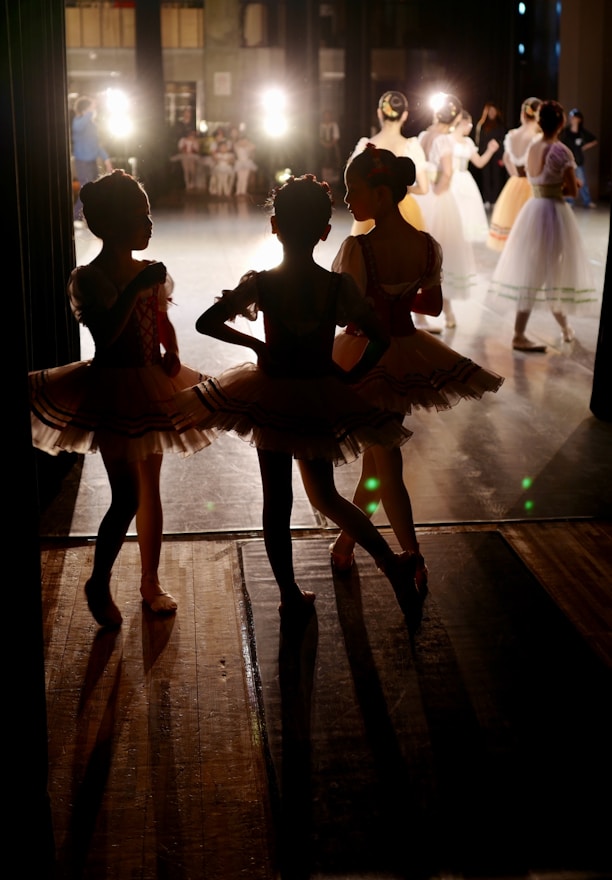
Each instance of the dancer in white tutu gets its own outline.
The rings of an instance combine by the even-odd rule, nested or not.
[[[454,140],[452,130],[462,109],[460,100],[452,95],[443,95],[441,104],[435,112],[434,121],[427,130],[419,133],[419,140],[427,158],[431,184],[429,192],[422,196],[417,196],[424,218],[426,229],[441,246],[444,257],[444,283],[445,287],[444,314],[447,328],[455,328],[456,318],[451,305],[452,299],[467,299],[477,280],[475,260],[472,245],[465,237],[458,203],[452,189]]]
[[[596,314],[599,308],[599,299],[574,214],[564,198],[575,198],[578,189],[572,152],[558,140],[565,118],[563,107],[556,101],[545,101],[540,105],[538,118],[542,137],[531,144],[526,157],[526,173],[533,189],[533,196],[521,208],[493,274],[490,288],[504,300],[515,305],[517,311],[512,348],[519,351],[532,352],[546,352],[546,346],[531,341],[526,335],[527,322],[534,307],[550,309],[561,329],[563,342],[572,342],[575,333],[568,321],[568,313]]]
[[[482,196],[477,183],[469,168],[470,163],[481,170],[487,165],[499,148],[499,142],[494,139],[488,141],[485,151],[481,155],[474,141],[470,136],[473,125],[472,115],[463,109],[454,127],[453,136],[455,140],[453,156],[453,175],[451,181],[451,189],[457,200],[463,224],[464,234],[467,240],[474,243],[484,243],[488,235],[489,225]]]

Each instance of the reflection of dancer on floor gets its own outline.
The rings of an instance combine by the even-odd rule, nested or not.
[[[443,309],[447,328],[455,328],[456,318],[450,302],[455,299],[467,299],[476,281],[476,267],[472,244],[465,238],[459,207],[452,188],[454,141],[452,129],[462,109],[459,99],[451,95],[444,95],[440,105],[435,111],[434,120],[427,130],[419,133],[419,140],[427,158],[431,183],[429,193],[418,198],[427,229],[443,249],[445,293]]]
[[[486,242],[489,226],[482,197],[476,181],[469,168],[470,163],[480,169],[485,167],[499,148],[499,144],[494,138],[488,142],[485,152],[481,154],[470,136],[473,124],[471,115],[464,109],[454,127],[453,134],[455,141],[453,156],[453,174],[451,182],[451,189],[455,196],[460,212],[466,239],[471,242]]]
[[[175,332],[167,314],[173,285],[162,263],[134,259],[131,252],[147,249],[153,227],[147,195],[135,178],[117,169],[80,190],[88,228],[104,242],[100,254],[88,265],[74,269],[68,285],[71,306],[76,318],[89,329],[95,342],[95,359],[30,374],[33,444],[53,456],[64,450],[79,453],[101,451],[113,498],[98,530],[92,574],[86,585],[87,602],[94,617],[101,626],[119,626],[123,618],[110,593],[111,571],[135,515],[142,566],[141,595],[153,612],[170,613],[178,607],[173,597],[161,588],[158,578],[163,522],[160,494],[160,470],[164,451],[187,455],[209,444],[213,434],[192,430],[178,431],[164,401],[203,377],[180,363]]]
[[[380,130],[370,138],[363,137],[358,142],[350,158],[363,151],[368,143],[372,143],[380,149],[386,149],[398,156],[407,156],[415,163],[415,182],[408,190],[399,207],[400,212],[406,221],[419,230],[425,230],[425,223],[418,201],[414,198],[414,194],[425,195],[429,190],[429,181],[427,173],[427,161],[423,150],[416,137],[405,137],[401,131],[409,116],[409,105],[407,97],[399,91],[386,91],[379,99],[377,113]],[[363,221],[353,220],[351,232],[354,236],[368,232],[375,223],[370,217]],[[418,326],[428,329],[432,332],[439,333],[441,328],[429,325],[424,315],[415,315],[414,319]]]
[[[558,140],[564,124],[564,109],[555,101],[546,101],[541,104],[538,115],[542,136],[531,144],[526,156],[526,172],[534,193],[519,212],[493,274],[491,287],[507,302],[515,302],[517,310],[513,342],[514,350],[543,353],[547,347],[533,342],[524,335],[532,309],[545,307],[551,310],[561,329],[563,342],[572,342],[575,332],[568,322],[567,313],[595,314],[599,307],[590,265],[586,256],[575,217],[565,198],[575,198],[578,188],[575,172],[575,161],[570,150]]]
[[[442,254],[439,246],[431,236],[414,228],[403,219],[398,207],[414,177],[414,166],[410,159],[395,156],[390,152],[370,146],[347,165],[345,176],[347,190],[345,200],[356,220],[373,217],[376,225],[368,234],[345,239],[334,261],[333,269],[351,274],[365,297],[372,303],[391,336],[391,344],[380,360],[355,387],[367,401],[397,414],[400,420],[414,409],[446,410],[463,399],[479,399],[487,391],[497,391],[503,382],[501,377],[457,353],[426,331],[415,329],[410,312],[418,311],[436,316],[442,308],[441,271]],[[402,550],[417,554],[417,585],[423,595],[427,587],[427,569],[418,544],[409,494],[403,480],[402,450],[371,447],[362,458],[362,473],[353,498],[354,503],[371,516],[381,502]],[[335,338],[334,359],[346,370],[360,358],[365,342],[357,328],[351,324]],[[353,563],[354,540],[349,530],[344,530],[330,548],[332,563],[337,570],[349,570]]]
[[[509,176],[497,200],[492,213],[489,234],[486,242],[488,247],[499,252],[503,250],[514,222],[523,205],[532,195],[531,185],[527,177],[525,166],[527,152],[532,142],[542,136],[537,120],[539,107],[541,103],[540,98],[530,97],[522,103],[520,117],[520,126],[507,132],[504,141],[503,159]]]
[[[235,432],[257,446],[263,489],[263,529],[267,554],[280,591],[282,616],[307,611],[316,597],[296,584],[293,564],[290,522],[293,499],[291,482],[293,458],[297,460],[306,492],[314,508],[351,533],[388,577],[406,614],[419,606],[414,580],[416,557],[395,554],[364,513],[336,492],[333,474],[333,464],[353,459],[374,443],[395,448],[410,436],[397,419],[364,401],[350,386],[376,363],[390,341],[371,308],[360,295],[352,279],[323,269],[313,260],[313,247],[327,237],[332,207],[329,186],[308,175],[288,182],[273,193],[271,227],[284,247],[282,263],[267,272],[249,272],[234,291],[229,291],[196,321],[197,331],[255,351],[258,362],[240,364],[176,397],[177,405],[191,423]],[[337,324],[344,324],[351,319],[364,331],[362,357],[347,374],[332,362],[332,347]],[[265,341],[228,326],[238,314],[254,319],[260,310],[264,315]]]

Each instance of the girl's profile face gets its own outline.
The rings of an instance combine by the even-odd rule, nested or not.
[[[345,178],[346,193],[344,199],[345,203],[357,221],[371,219],[374,215],[373,211],[375,204],[375,191],[362,176],[358,174],[349,166],[346,173]]]
[[[148,199],[144,192],[137,192],[132,200],[125,208],[120,223],[120,233],[132,250],[143,250],[147,248],[151,237],[153,224],[150,214],[150,207]]]

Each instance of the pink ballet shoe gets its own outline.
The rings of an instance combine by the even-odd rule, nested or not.
[[[140,590],[141,595],[144,601],[154,614],[167,615],[175,613],[178,607],[178,603],[172,595],[162,589],[158,581],[151,577],[145,576],[142,580]]]
[[[348,554],[340,554],[335,548],[336,541],[329,545],[329,547],[332,569],[339,574],[345,574],[351,571],[354,564],[354,554],[352,551]]]
[[[85,585],[85,593],[89,610],[96,621],[100,626],[108,628],[118,628],[122,623],[122,615],[112,598],[109,585],[105,583],[101,585],[94,582],[93,578],[90,578]]]

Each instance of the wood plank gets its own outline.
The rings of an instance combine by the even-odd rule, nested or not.
[[[160,574],[180,603],[175,617],[161,618],[144,609],[139,596],[140,561],[137,543],[127,541],[115,566],[112,588],[125,619],[119,632],[100,631],[90,617],[82,591],[93,561],[93,544],[43,549],[42,558],[49,741],[49,789],[60,870],[87,878],[162,877],[162,864],[181,864],[186,877],[225,878],[243,876],[265,880],[273,876],[270,831],[267,769],[253,673],[249,668],[248,634],[236,551],[232,542],[166,540]]]
[[[612,667],[612,524],[607,521],[576,521],[508,523],[499,526],[502,534],[593,648],[608,665]]]

